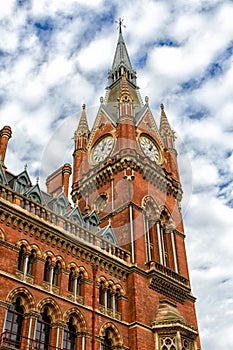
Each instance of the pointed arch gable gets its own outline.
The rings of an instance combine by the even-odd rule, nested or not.
[[[83,226],[84,225],[84,221],[81,213],[78,207],[77,206],[74,208],[68,213],[66,215],[67,218],[72,221],[79,225]]]
[[[163,142],[153,115],[148,105],[145,105],[139,112],[136,116],[136,123],[137,127],[141,128],[145,130],[145,126],[146,127],[151,136],[151,132],[153,132],[155,138],[158,143],[162,148],[164,147]],[[143,124],[145,125],[144,127]]]
[[[16,247],[19,248],[23,245],[25,245],[27,251],[29,252],[30,250],[30,245],[27,240],[23,239],[19,239],[16,243]]]
[[[86,222],[93,226],[97,226],[101,223],[100,222],[99,218],[95,210],[94,209],[91,213],[87,214],[84,218],[85,222]]]
[[[79,321],[79,332],[87,332],[88,330],[88,328],[86,320],[84,316],[80,310],[76,307],[72,307],[65,312],[63,317],[63,321],[67,323],[71,315],[75,315],[77,318],[78,323]]]
[[[29,312],[33,310],[35,310],[35,300],[33,296],[29,290],[27,288],[23,287],[17,287],[15,288],[9,292],[6,298],[6,301],[11,304],[16,300],[16,298],[20,296],[22,299],[23,303],[22,303],[25,309],[25,312]]]
[[[32,200],[39,203],[40,204],[44,205],[45,204],[44,201],[41,190],[40,189],[38,184],[36,184],[27,191],[25,193],[26,196]]]
[[[103,127],[101,130],[101,124],[104,127],[105,124],[110,123],[112,126],[113,130],[114,130],[117,124],[117,121],[112,114],[106,107],[104,104],[101,104],[97,113],[96,120],[95,118],[94,124],[92,128],[91,134],[90,134],[88,143],[87,148],[90,149],[91,147],[92,146],[99,136],[103,135]],[[100,130],[100,134],[99,132]]]
[[[51,261],[54,262],[56,261],[55,254],[54,256],[53,252],[49,251],[46,251],[42,253],[42,258],[46,260],[47,257],[49,257],[53,260]]]
[[[97,286],[99,286],[101,282],[103,282],[105,287],[107,288],[108,287],[108,283],[107,279],[103,276],[99,276],[97,279]]]
[[[69,202],[67,198],[64,193],[65,192],[60,192],[57,197],[53,198],[49,203],[49,207],[54,211],[60,215],[66,215],[67,209],[69,205]]]
[[[19,174],[14,178],[13,183],[13,189],[17,192],[24,194],[32,185],[30,178],[28,174],[27,170],[25,170]]]
[[[32,250],[33,248],[36,252],[36,254],[37,258],[41,258],[42,257],[42,253],[40,248],[35,244],[32,244],[31,247]]]
[[[175,222],[172,216],[172,214],[169,209],[166,205],[162,205],[159,207],[160,211],[160,217],[161,221],[163,219],[165,224],[166,221],[166,224],[173,226],[175,225]]]
[[[97,235],[113,244],[118,245],[118,243],[116,237],[112,228],[109,224],[108,226],[104,228],[97,233]]]
[[[156,202],[153,197],[149,196],[145,196],[142,200],[142,207],[144,210],[147,216],[151,218],[158,219],[160,212],[159,208]]]
[[[49,298],[44,298],[41,300],[39,302],[36,307],[37,311],[40,313],[42,312],[45,306],[49,306],[48,307],[50,311],[50,315],[52,319],[53,322],[55,322],[62,319],[62,313],[60,308],[56,301],[51,298],[47,297]]]
[[[110,329],[112,331],[113,337],[112,339],[114,343],[114,345],[121,345],[123,344],[122,337],[118,328],[114,323],[110,322],[107,322],[103,324],[100,329],[99,334],[100,337],[103,338],[107,329]]]

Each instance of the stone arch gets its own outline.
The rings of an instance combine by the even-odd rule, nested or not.
[[[116,283],[113,288],[113,289],[115,293],[117,289],[120,291],[120,295],[123,296],[126,294],[125,291],[122,286],[118,283]]]
[[[159,212],[159,208],[156,202],[153,197],[149,196],[145,196],[144,198],[143,196],[142,202],[141,204],[147,217],[151,219],[157,220],[159,216],[160,210]]]
[[[78,266],[75,262],[71,262],[67,264],[67,269],[69,270],[71,267],[75,269],[76,272],[78,270]]]
[[[30,244],[29,244],[27,240],[23,239],[21,239],[16,242],[16,247],[20,249],[22,245],[25,245],[27,252],[30,252],[31,250]]]
[[[1,227],[0,230],[0,240],[5,241],[6,241],[6,236],[5,232]]]
[[[166,224],[166,226],[173,226],[175,225],[174,223],[174,219],[173,221],[172,215],[170,211],[166,205],[161,205],[159,209],[160,209],[160,220],[162,224]]]
[[[75,271],[78,275],[81,271],[83,273],[83,277],[84,279],[88,279],[89,277],[88,273],[85,267],[81,266],[79,266],[74,262],[70,262],[69,264],[68,262],[67,269],[70,270],[70,268],[74,268]]]
[[[103,283],[105,288],[109,287],[108,286],[108,282],[107,279],[103,276],[99,276],[97,280],[97,286],[99,286],[102,281]]]
[[[80,272],[83,274],[83,278],[86,279],[90,278],[89,277],[87,270],[86,271],[85,267],[81,266],[79,268],[78,266],[78,270],[79,274]]]
[[[55,256],[55,262],[59,261],[61,264],[61,266],[64,270],[66,267],[66,265],[64,260],[62,256],[58,255],[59,256]]]
[[[77,324],[75,321],[75,325],[76,325],[79,332],[87,332],[88,330],[87,323],[83,315],[80,310],[79,310],[75,307],[71,307],[73,308],[69,308],[64,314],[63,319],[65,323],[67,323],[71,315],[75,315],[76,316]]]
[[[32,244],[31,247],[32,250],[33,248],[36,252],[36,256],[37,258],[41,258],[42,257],[42,253],[40,248],[35,244]]]
[[[42,257],[45,261],[47,257],[50,257],[52,261],[52,263],[55,263],[56,262],[56,258],[52,252],[50,251],[44,251],[46,252],[42,253]]]
[[[15,301],[17,297],[21,297],[22,305],[24,308],[26,313],[35,310],[35,300],[31,293],[26,288],[22,287],[17,287],[9,292],[6,298],[6,301],[11,304]]]
[[[99,333],[99,335],[102,339],[105,335],[105,333],[107,329],[111,330],[111,337],[114,346],[117,345],[122,345],[123,343],[121,335],[116,325],[111,322],[105,322],[101,327]]]
[[[52,322],[57,322],[57,321],[62,319],[62,313],[60,308],[58,304],[53,299],[48,297],[48,298],[41,299],[37,305],[37,310],[40,314],[41,313],[44,307],[48,305],[49,313],[50,318],[51,316]]]

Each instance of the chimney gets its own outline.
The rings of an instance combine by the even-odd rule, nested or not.
[[[67,198],[68,197],[69,185],[69,179],[72,172],[72,169],[70,164],[66,163],[66,164],[55,171],[47,177],[46,182],[47,189],[47,193],[52,195],[56,197],[63,191]]]
[[[5,126],[1,129],[0,134],[0,154],[2,166],[6,169],[6,167],[4,163],[5,159],[6,151],[7,150],[8,142],[12,135],[12,131],[10,126]]]
[[[70,164],[66,163],[66,165],[65,163],[62,169],[62,181],[64,193],[66,196],[67,197],[68,197],[69,185],[69,179],[72,172],[72,169]]]

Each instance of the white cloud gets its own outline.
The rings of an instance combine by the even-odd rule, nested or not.
[[[232,143],[233,87],[232,35],[233,1],[203,0],[154,1],[148,0],[123,1],[81,0],[34,0],[18,7],[16,1],[8,0],[0,3],[0,117],[2,125],[11,124],[14,136],[10,141],[7,156],[7,168],[16,172],[22,171],[24,164],[28,163],[30,173],[35,177],[40,173],[43,180],[54,168],[71,159],[73,134],[81,114],[81,105],[85,103],[93,108],[88,111],[89,120],[93,122],[100,96],[105,94],[104,88],[107,84],[107,71],[111,66],[117,40],[116,19],[123,15],[125,26],[123,32],[131,60],[136,65],[142,59],[137,72],[141,95],[150,97],[150,104],[158,122],[159,105],[163,101],[170,122],[181,139],[185,140],[188,156],[180,140],[180,168],[185,191],[183,206],[193,289],[198,298],[197,307],[203,349],[217,350],[222,347],[223,339],[225,348],[230,348],[233,338],[232,298],[231,294],[233,277],[230,267],[232,262],[233,210],[227,203],[233,200],[232,172],[233,168]],[[216,64],[217,73],[213,72]],[[43,26],[39,29],[36,23]],[[186,88],[181,84],[188,83]]]

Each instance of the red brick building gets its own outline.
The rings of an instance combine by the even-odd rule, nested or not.
[[[5,167],[7,145],[11,135],[11,128],[5,125],[0,134],[0,257],[1,261],[0,280],[0,349],[30,349],[97,350],[101,349],[150,350],[199,350],[200,346],[195,311],[195,299],[191,292],[184,240],[185,236],[180,207],[182,195],[174,143],[174,133],[169,124],[163,104],[161,108],[160,126],[157,127],[148,103],[148,98],[142,101],[137,84],[136,72],[132,67],[122,34],[120,25],[118,41],[112,67],[108,74],[108,84],[106,96],[100,100],[100,106],[91,132],[88,125],[85,104],[74,138],[73,168],[67,163],[47,178],[47,193],[42,192],[38,184],[32,185],[27,169],[16,176]],[[72,204],[68,201],[69,181],[72,172]]]

